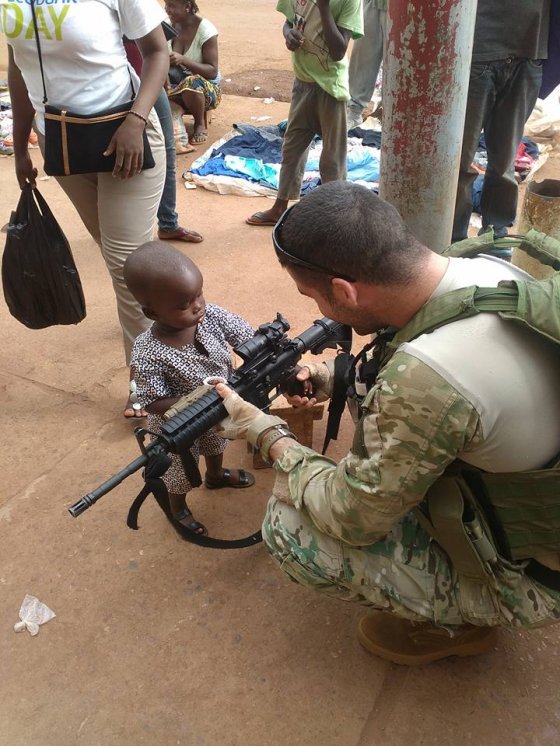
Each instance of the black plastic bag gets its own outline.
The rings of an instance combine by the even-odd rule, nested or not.
[[[10,312],[15,318],[29,328],[38,329],[56,325],[76,324],[86,317],[86,309],[81,283],[67,239],[42,196],[37,189],[26,183],[16,209],[12,214],[7,229],[7,237],[2,262],[2,279],[4,296]]]

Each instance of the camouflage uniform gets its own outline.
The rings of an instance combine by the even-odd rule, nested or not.
[[[288,448],[274,464],[277,474],[274,491],[263,525],[263,534],[269,551],[292,580],[341,599],[392,612],[406,618],[450,627],[460,624],[530,626],[551,623],[560,620],[560,594],[546,588],[524,575],[523,566],[502,561],[492,580],[486,587],[458,575],[444,552],[417,523],[411,512],[434,482],[457,455],[481,438],[479,415],[470,402],[428,365],[403,351],[395,353],[362,403],[364,418],[363,444],[358,430],[351,450],[339,464],[301,445]]]

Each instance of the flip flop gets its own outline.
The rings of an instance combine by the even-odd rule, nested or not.
[[[175,231],[158,231],[158,238],[162,240],[181,241],[193,243],[199,243],[203,241],[203,237],[195,231],[187,229],[179,226]]]
[[[231,481],[231,471],[228,469],[223,469],[223,474],[221,479],[216,481],[205,479],[204,485],[208,489],[237,488],[246,488],[254,485],[255,479],[253,475],[243,469],[239,469],[239,481],[235,483]]]
[[[192,145],[201,144],[206,142],[208,137],[208,132],[200,132],[194,134],[189,137],[189,143]]]
[[[272,226],[270,227],[276,226],[277,220],[268,218],[262,218],[265,212],[257,212],[245,220],[246,224],[257,226]]]

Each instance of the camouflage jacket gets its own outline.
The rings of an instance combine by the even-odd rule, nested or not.
[[[273,465],[277,472],[274,495],[308,514],[315,525],[326,534],[353,545],[369,545],[384,537],[399,520],[422,500],[428,489],[460,452],[481,438],[479,416],[473,405],[440,375],[420,360],[402,351],[397,351],[380,372],[375,384],[362,403],[363,438],[358,425],[352,449],[338,464],[310,449],[300,445],[288,448]]]

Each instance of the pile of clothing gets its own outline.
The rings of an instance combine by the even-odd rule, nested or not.
[[[538,161],[540,153],[540,148],[534,141],[527,137],[523,137],[518,149],[514,165],[516,178],[519,183],[526,179],[534,165]],[[482,187],[487,166],[487,154],[484,133],[480,138],[479,145],[472,166],[479,174],[476,178],[473,184],[473,211],[480,214],[480,202]]]
[[[184,177],[205,188],[222,193],[232,193],[244,196],[275,196],[278,186],[281,158],[282,139],[286,126],[286,120],[277,125],[257,127],[249,124],[235,124],[231,132],[213,145],[200,157],[194,161],[189,172]],[[348,179],[376,190],[379,182],[380,148],[364,145],[359,137],[348,137]],[[321,139],[316,137],[309,151],[301,193],[305,194],[319,184],[319,163],[322,147]]]
[[[189,172],[183,173],[183,178],[207,189],[224,194],[236,194],[242,196],[276,196],[280,169],[282,141],[287,122],[285,120],[276,125],[259,127],[248,124],[235,124],[232,131],[211,146],[204,154],[194,161]],[[379,189],[381,142],[382,135],[379,127],[365,126],[352,129],[348,134],[347,166],[348,170],[348,180],[361,184],[375,191]],[[321,138],[316,137],[309,151],[301,193],[305,194],[320,184],[319,163],[322,146]],[[525,136],[519,148],[515,166],[519,181],[523,180],[528,174],[539,156],[539,146]],[[473,165],[479,174],[473,188],[474,210],[478,211],[482,182],[487,164],[485,140],[482,134]]]
[[[13,127],[12,110],[7,80],[0,80],[0,155],[8,156],[13,154]],[[37,134],[32,130],[29,139],[30,146],[37,146]]]

